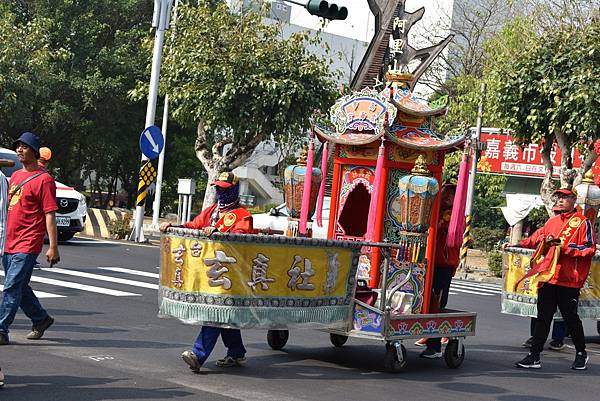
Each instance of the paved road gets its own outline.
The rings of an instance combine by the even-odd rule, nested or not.
[[[215,367],[213,362],[225,353],[220,343],[207,363],[206,373],[195,375],[189,372],[179,357],[180,352],[187,349],[197,333],[197,327],[156,318],[156,292],[158,251],[156,247],[80,239],[61,246],[61,263],[58,268],[36,270],[33,286],[57,322],[41,341],[33,342],[25,339],[30,323],[23,314],[18,314],[11,335],[11,345],[0,347],[0,363],[7,375],[8,386],[0,392],[1,401],[42,400],[292,400],[460,400],[464,399],[514,401],[594,400],[600,391],[600,339],[596,333],[595,322],[585,321],[591,357],[588,372],[574,372],[569,369],[573,354],[572,348],[562,352],[545,352],[542,371],[524,371],[513,368],[513,362],[525,355],[520,343],[527,337],[528,323],[525,319],[499,314],[499,286],[456,280],[452,286],[449,306],[478,312],[478,335],[467,340],[466,360],[462,368],[450,371],[441,360],[423,360],[418,358],[419,349],[409,344],[409,363],[407,371],[399,374],[387,374],[382,370],[383,344],[351,338],[341,350],[331,346],[326,333],[308,330],[292,330],[287,347],[282,351],[274,351],[267,347],[264,330],[248,330],[243,332],[249,358],[248,367],[227,369]]]

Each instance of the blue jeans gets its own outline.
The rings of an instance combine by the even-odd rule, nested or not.
[[[3,259],[4,272],[5,272],[3,296],[2,302],[0,305],[0,333],[8,336],[9,327],[12,323],[20,306],[26,316],[30,318],[35,326],[47,318],[48,314],[35,295],[29,284],[37,254],[14,253],[16,254],[4,254]]]
[[[220,334],[224,344],[227,349],[227,356],[234,358],[240,358],[245,356],[246,350],[243,344],[240,330],[236,329],[230,329],[208,326],[202,326],[199,334],[195,342],[192,350],[197,357],[200,364],[203,364],[210,355]]]

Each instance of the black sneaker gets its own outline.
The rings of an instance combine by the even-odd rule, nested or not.
[[[533,343],[534,338],[533,337],[529,337],[525,342],[523,342],[522,346],[526,348],[531,348],[531,347]]]
[[[1,333],[0,334],[0,345],[8,345],[9,343],[9,338],[7,334]]]
[[[541,363],[539,355],[534,355],[530,352],[527,356],[520,361],[516,362],[515,364],[517,367],[529,369],[540,369],[541,367]]]
[[[45,331],[54,323],[54,319],[50,316],[48,315],[43,321],[37,324],[32,326],[32,331],[25,337],[30,340],[34,340],[41,339]]]
[[[571,367],[571,369],[578,370],[585,370],[586,368],[586,364],[589,359],[589,358],[586,351],[581,351],[583,352],[576,352],[576,356],[574,361]]]
[[[434,359],[441,358],[443,354],[442,353],[442,352],[429,347],[427,347],[419,356],[422,358],[430,359]]]
[[[565,348],[565,343],[564,345],[563,341],[557,340],[552,340],[549,344],[548,349],[556,351],[560,351]]]

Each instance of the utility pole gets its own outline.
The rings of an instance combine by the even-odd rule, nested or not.
[[[145,124],[146,128],[154,125],[158,92],[162,54],[164,41],[165,32],[169,27],[169,23],[172,5],[172,0],[154,0],[154,11],[152,25],[156,29],[155,37],[151,73]],[[134,226],[129,239],[136,242],[144,242],[143,223],[145,209],[146,189],[137,194]],[[141,162],[143,164],[149,159],[142,154]]]
[[[471,233],[472,212],[475,184],[475,178],[480,149],[481,151],[480,138],[481,135],[484,101],[486,86],[483,82],[480,89],[481,97],[478,109],[477,122],[476,130],[472,135],[471,141],[472,155],[472,162],[469,176],[465,210],[465,230],[463,236],[463,242],[460,249],[460,269],[466,272],[467,267],[466,262],[468,247],[472,241]]]
[[[156,184],[156,190],[153,205],[153,211],[152,226],[158,230],[158,223],[160,214],[160,210],[164,164],[164,160],[166,149],[166,142],[168,119],[168,114],[169,98],[167,93],[164,99],[164,105],[162,125],[162,129],[161,129],[163,136],[165,145],[163,150],[159,156]],[[175,0],[173,22],[173,34],[171,38],[170,46],[172,46],[174,39],[176,28],[179,0]]]

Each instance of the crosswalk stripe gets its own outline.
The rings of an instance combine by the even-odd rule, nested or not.
[[[465,289],[457,288],[453,286],[451,286],[451,290],[456,291],[463,293],[467,293],[472,294],[486,296],[493,296],[494,294],[467,290]]]
[[[452,280],[452,284],[457,284],[475,287],[476,288],[485,288],[497,290],[501,290],[502,286],[501,285],[493,284],[483,283],[472,281],[471,281]]]
[[[151,273],[143,271],[136,270],[117,267],[99,267],[99,269],[103,270],[107,270],[117,272],[130,274],[134,275],[145,276],[143,277],[159,278],[159,274],[155,273]]]
[[[463,289],[482,292],[486,293],[497,294],[501,294],[501,291],[499,290],[490,289],[486,288],[479,288],[471,286],[468,286],[460,284],[451,284],[451,288],[457,290]]]
[[[90,292],[108,295],[117,296],[141,296],[141,294],[127,292],[115,290],[99,287],[87,285],[71,282],[46,278],[44,277],[32,276],[30,281],[63,287],[77,289]],[[0,275],[3,276],[5,275],[3,271],[0,271]]]
[[[44,269],[41,270],[51,272],[79,277],[111,282],[121,284],[145,288],[154,289],[158,289],[158,284],[155,284],[132,280],[118,278],[89,273],[80,271],[63,269],[61,268],[53,268],[48,270]]]
[[[67,296],[57,294],[49,293],[41,291],[34,290],[34,295],[35,293],[36,297],[40,299],[45,298],[64,298]],[[0,284],[0,292],[3,291],[4,288],[2,284]]]

